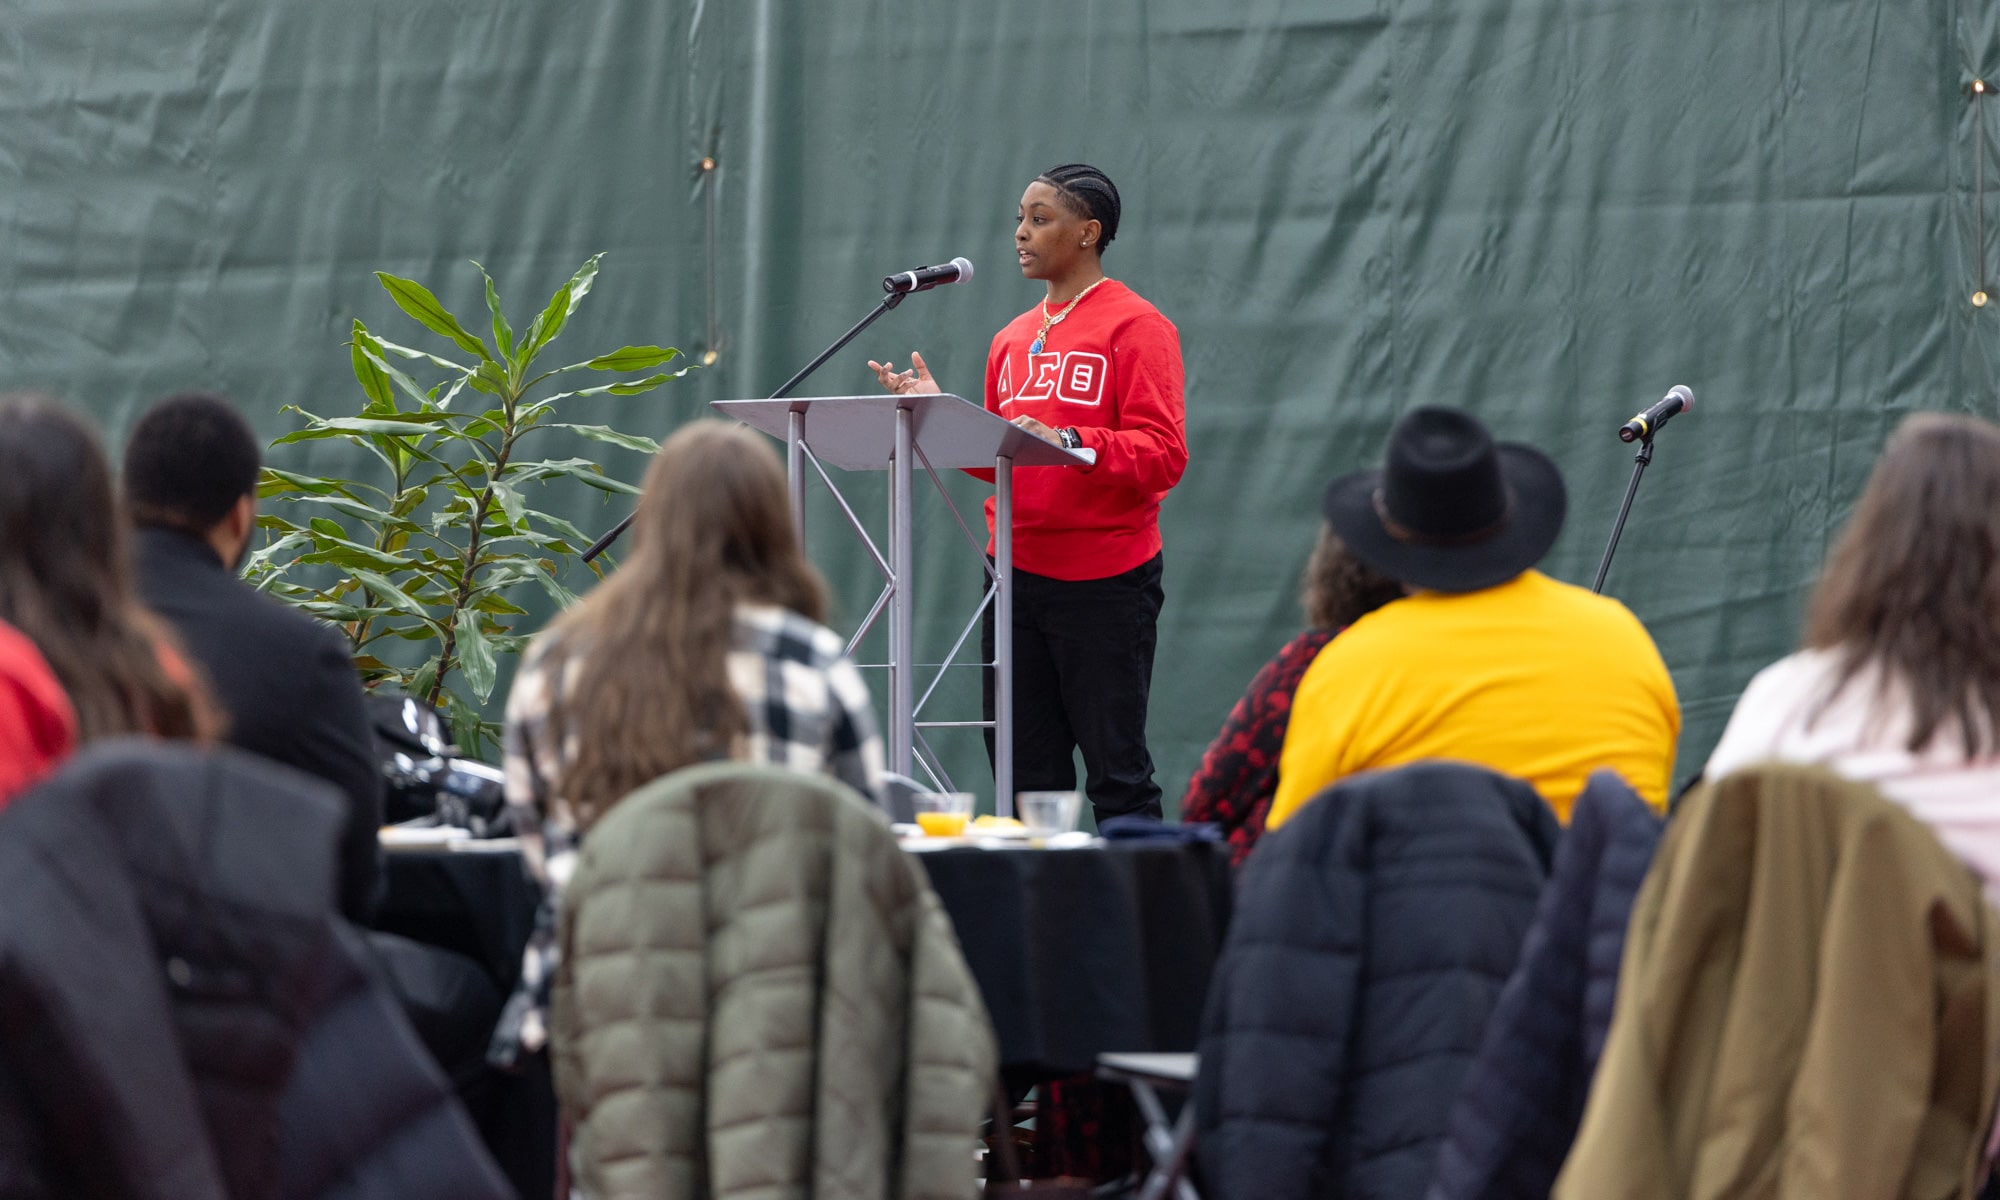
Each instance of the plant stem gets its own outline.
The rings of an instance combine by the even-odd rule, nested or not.
[[[506,424],[500,448],[489,471],[487,484],[482,491],[473,516],[458,587],[445,626],[444,643],[426,702],[436,709],[442,696],[446,676],[455,664],[457,615],[468,605],[473,587],[477,561],[483,538],[483,524],[493,504],[494,488],[504,471],[518,432],[515,422],[518,393],[502,397]]]

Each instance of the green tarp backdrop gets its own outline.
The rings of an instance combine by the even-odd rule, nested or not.
[[[650,396],[573,401],[567,419],[661,435],[718,399],[763,395],[869,309],[887,272],[967,255],[978,279],[911,299],[812,379],[804,393],[869,391],[865,360],[922,350],[947,388],[976,397],[988,337],[1040,294],[1013,269],[1009,239],[1019,191],[1040,168],[1075,159],[1102,165],[1123,189],[1126,218],[1106,264],[1178,323],[1187,360],[1190,469],[1165,506],[1167,576],[1150,736],[1171,801],[1250,673],[1299,625],[1295,593],[1326,479],[1375,460],[1395,415],[1426,401],[1462,405],[1557,457],[1572,488],[1569,524],[1547,568],[1588,585],[1631,466],[1615,427],[1677,382],[1693,387],[1699,407],[1663,435],[1607,586],[1646,620],[1673,671],[1686,716],[1678,775],[1699,767],[1749,674],[1790,647],[1817,562],[1890,427],[1910,409],[1992,410],[1998,306],[1973,306],[1991,263],[1980,171],[1996,176],[1992,105],[1969,86],[1996,67],[1994,6],[1982,0],[1317,0],[581,0],[14,0],[0,7],[0,387],[46,389],[94,413],[115,445],[140,404],[175,388],[223,389],[273,438],[298,426],[285,404],[332,415],[360,407],[343,342],[355,316],[397,340],[429,345],[370,278],[377,268],[423,280],[462,313],[481,314],[475,258],[490,267],[510,308],[532,311],[590,252],[607,251],[598,285],[562,343],[585,354],[654,341],[716,361]],[[948,516],[920,508],[921,659],[937,661],[971,605],[979,567]],[[817,491],[811,539],[850,628],[873,600],[874,568]],[[596,530],[625,512],[594,491],[559,485],[536,502]],[[319,442],[274,451],[279,466],[361,473],[360,455]],[[932,739],[961,784],[984,773],[976,738],[949,730]],[[970,670],[941,687],[927,718],[977,715]],[[856,487],[864,515],[883,513],[879,478]],[[636,480],[638,456],[611,450],[606,469]]]

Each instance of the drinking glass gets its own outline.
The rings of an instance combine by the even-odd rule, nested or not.
[[[973,793],[917,793],[911,797],[916,822],[928,836],[946,837],[962,835],[973,812],[975,797]]]
[[[1076,828],[1080,815],[1082,796],[1078,791],[1033,791],[1019,793],[1016,798],[1018,816],[1032,836],[1049,837],[1071,832]]]

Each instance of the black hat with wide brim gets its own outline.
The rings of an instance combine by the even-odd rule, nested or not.
[[[1459,594],[1503,584],[1539,562],[1555,544],[1566,514],[1566,489],[1559,469],[1547,455],[1525,444],[1495,443],[1483,424],[1467,412],[1439,407],[1419,407],[1401,417],[1392,431],[1383,469],[1353,473],[1331,482],[1324,496],[1324,515],[1352,555],[1372,569],[1413,587]]]

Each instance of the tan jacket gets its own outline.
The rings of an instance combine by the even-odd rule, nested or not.
[[[1922,824],[1869,788],[1812,768],[1767,766],[1729,776],[1692,795],[1677,815],[1641,891],[1628,932],[1615,1015],[1579,1135],[1555,1188],[1556,1200],[1794,1198],[1816,1200],[1969,1197],[2000,1082],[2000,935],[1977,882]]]
[[[554,983],[552,1049],[577,1186],[589,1197],[772,1200],[958,1200],[976,1195],[973,1150],[992,1096],[996,1053],[990,1023],[949,924],[921,869],[901,851],[873,808],[834,781],[773,767],[724,762],[680,771],[622,800],[590,830],[564,901],[562,962]]]

